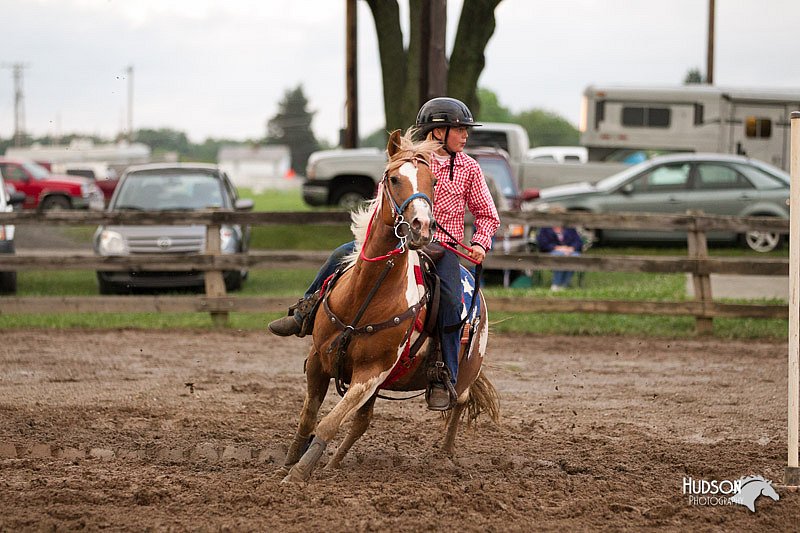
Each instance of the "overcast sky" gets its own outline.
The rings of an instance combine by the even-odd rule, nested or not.
[[[344,0],[0,0],[3,23],[0,33],[0,63],[24,62],[24,105],[27,130],[35,135],[80,132],[111,136],[125,128],[127,108],[126,66],[134,65],[134,127],[170,127],[185,131],[197,142],[207,137],[256,138],[264,135],[266,119],[274,115],[285,91],[301,83],[315,113],[313,128],[317,136],[335,144],[344,117]],[[497,27],[486,51],[487,63],[479,84],[494,91],[502,103],[516,112],[536,107],[555,111],[577,125],[582,91],[588,84],[680,84],[689,68],[705,69],[708,0],[503,0],[496,11]],[[800,0],[717,0],[715,84],[735,87],[800,88],[799,39]],[[360,129],[362,136],[383,125],[382,90],[374,25],[367,4],[358,1]],[[0,69],[0,137],[13,135],[13,88],[11,68]],[[448,2],[448,41],[452,43],[461,1]],[[405,19],[408,1],[400,0]]]

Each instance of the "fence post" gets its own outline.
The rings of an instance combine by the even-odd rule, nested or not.
[[[788,370],[788,460],[785,472],[785,485],[800,486],[800,468],[798,454],[798,446],[800,438],[799,420],[800,416],[800,296],[800,227],[800,111],[791,112],[791,143],[790,160],[791,182],[790,190],[789,279],[790,294],[789,299]]]
[[[226,291],[222,271],[217,270],[213,271],[207,271],[204,273],[205,287],[205,291],[207,298],[212,299],[226,296]],[[206,254],[217,256],[221,254],[221,249],[220,226],[211,224],[206,227]],[[216,327],[222,327],[228,325],[228,311],[212,310],[210,312],[212,323]]]
[[[687,237],[688,241],[688,256],[692,259],[708,259],[707,237],[704,231],[698,229],[697,218],[692,221]],[[695,300],[702,303],[703,314],[705,314],[708,308],[713,302],[711,288],[710,274],[701,274],[694,272],[692,276]],[[695,330],[697,334],[709,334],[713,332],[713,318],[705,316],[696,316],[696,323]],[[686,213],[692,216],[703,215],[702,211],[690,211]]]

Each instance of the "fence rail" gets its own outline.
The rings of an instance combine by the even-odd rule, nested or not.
[[[220,254],[219,227],[224,224],[272,225],[340,225],[349,222],[349,214],[344,212],[282,213],[215,211],[165,213],[122,212],[116,213],[67,211],[42,213],[26,212],[0,213],[0,224],[41,225],[143,225],[190,224],[207,225],[206,253],[190,255],[143,255],[112,257],[98,257],[86,252],[36,251],[0,256],[0,270],[33,270],[174,271],[196,270],[205,272],[205,296],[1,297],[0,314],[70,312],[209,312],[217,325],[225,323],[230,312],[279,312],[292,302],[291,298],[227,296],[222,279],[222,271],[243,268],[254,269],[317,268],[329,255],[324,251],[252,251],[245,254]],[[505,212],[500,214],[505,223],[524,223],[534,226],[557,225],[583,226],[598,229],[618,229],[687,231],[689,256],[591,256],[565,257],[534,253],[510,254],[491,253],[486,260],[486,267],[496,269],[544,269],[692,274],[695,287],[695,300],[676,302],[510,298],[489,298],[492,310],[512,312],[572,312],[671,315],[695,316],[698,332],[710,332],[714,317],[788,318],[788,305],[724,304],[712,301],[709,274],[728,274],[786,276],[789,271],[789,260],[770,258],[708,258],[705,233],[712,231],[744,232],[753,230],[788,233],[788,220],[760,217],[742,218],[696,214],[671,215],[561,213],[557,214]]]

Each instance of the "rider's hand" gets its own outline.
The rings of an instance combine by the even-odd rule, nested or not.
[[[478,262],[478,263],[482,263],[484,259],[486,254],[486,250],[482,246],[478,244],[473,244],[471,249],[469,253],[470,258]]]

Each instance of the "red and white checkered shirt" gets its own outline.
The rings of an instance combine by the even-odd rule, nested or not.
[[[479,165],[474,159],[462,152],[458,152],[455,159],[452,182],[450,178],[450,158],[441,163],[435,156],[431,158],[431,169],[437,179],[433,210],[437,225],[443,228],[459,242],[463,241],[466,207],[475,218],[476,230],[471,240],[471,244],[478,244],[488,251],[491,247],[492,239],[500,224],[498,213]],[[434,240],[445,242],[453,240],[438,229],[434,235]]]

